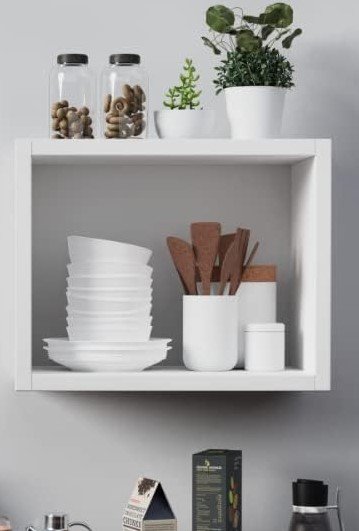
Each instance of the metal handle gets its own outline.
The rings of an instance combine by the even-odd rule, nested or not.
[[[341,490],[338,486],[336,492],[336,505],[328,506],[327,509],[336,510],[339,523],[339,527],[340,531],[345,531],[344,523],[342,515],[341,496]]]
[[[84,522],[79,521],[75,521],[68,524],[68,528],[75,526],[80,526],[84,528],[88,531],[92,531],[91,527],[88,524]]]

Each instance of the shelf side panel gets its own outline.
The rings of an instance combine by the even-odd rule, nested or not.
[[[331,184],[330,157],[330,141],[323,141],[316,156],[311,159],[294,165],[292,171],[292,266],[293,282],[292,305],[292,326],[295,332],[290,349],[294,354],[296,366],[316,373],[316,389],[321,390],[330,389],[330,302],[331,284],[330,280],[331,268]]]
[[[15,154],[15,209],[16,267],[16,310],[15,322],[16,330],[15,347],[16,373],[15,386],[17,390],[30,390],[32,381],[31,336],[32,332],[31,319],[32,310],[31,279],[31,184],[32,176],[31,141],[27,140],[17,140]]]

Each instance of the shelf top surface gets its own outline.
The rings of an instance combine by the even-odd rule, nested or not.
[[[108,140],[104,139],[86,140],[71,140],[65,141],[46,139],[22,139],[17,141],[18,148],[25,145],[29,146],[33,164],[71,164],[82,163],[147,164],[247,164],[256,163],[293,164],[315,156],[318,148],[318,143],[330,143],[330,140],[310,139],[270,139],[248,140],[216,139],[199,139],[161,140],[157,139],[135,140]]]

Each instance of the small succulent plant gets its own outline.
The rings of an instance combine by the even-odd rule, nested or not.
[[[182,72],[180,75],[179,84],[169,88],[165,95],[167,99],[163,102],[164,106],[172,110],[177,109],[195,109],[200,106],[200,102],[199,98],[202,92],[197,87],[197,83],[200,77],[196,70],[192,60],[186,57]]]

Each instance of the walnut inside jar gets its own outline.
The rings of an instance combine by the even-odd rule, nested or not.
[[[61,100],[63,101],[54,102],[51,107],[52,129],[53,133],[51,138],[58,139],[90,139],[94,138],[92,124],[92,119],[90,115],[90,111],[88,107],[84,106],[78,109],[73,106],[69,106],[69,102],[66,100]]]
[[[145,117],[145,110],[146,96],[141,86],[137,85],[131,86],[125,83],[122,87],[122,94],[114,97],[110,94],[105,95],[103,108],[105,115],[105,122],[106,122],[104,134],[106,138],[127,138],[140,136],[144,131],[146,126]]]

